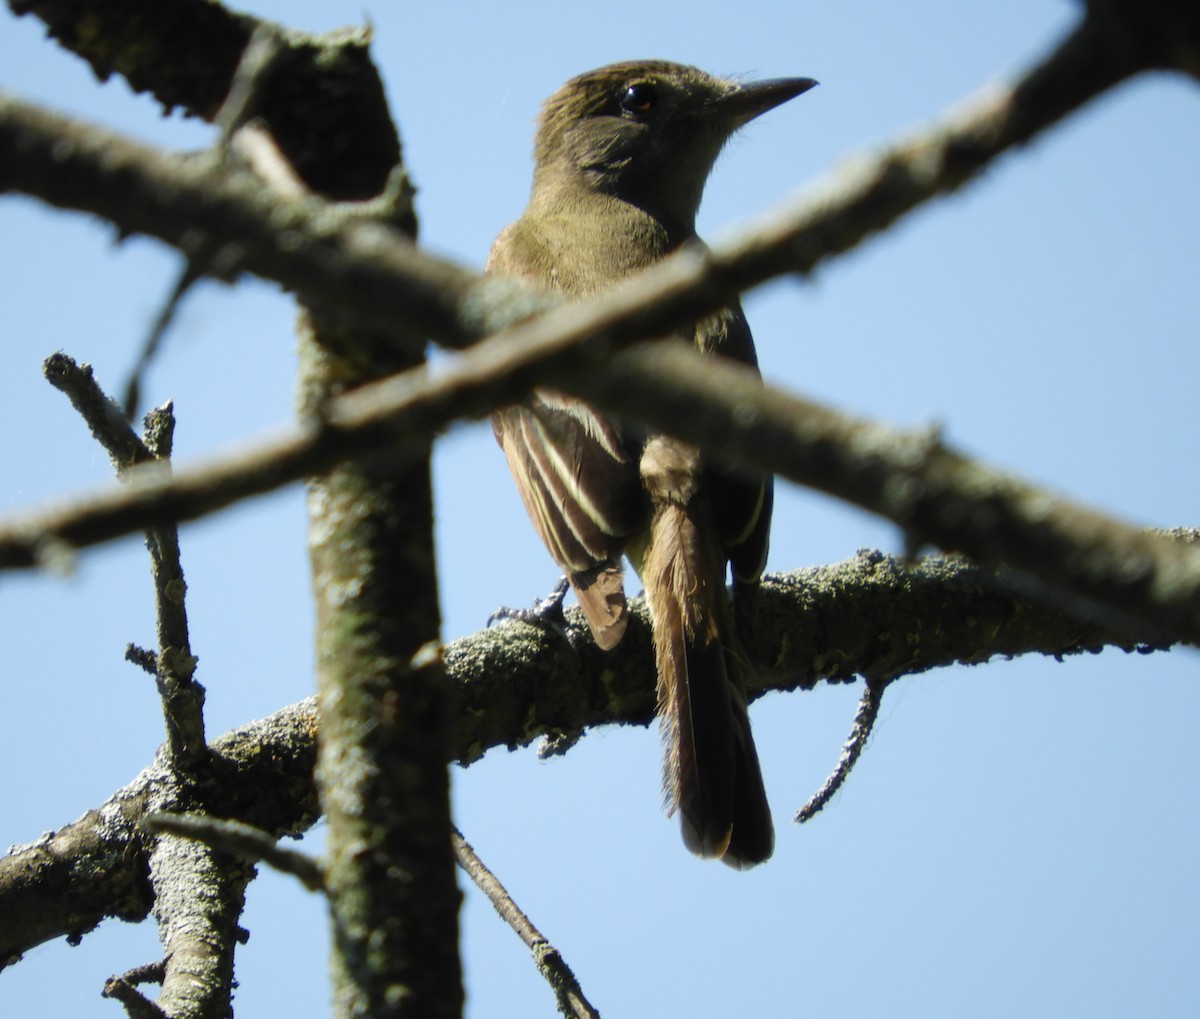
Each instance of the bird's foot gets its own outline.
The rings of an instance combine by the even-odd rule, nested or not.
[[[499,622],[513,620],[529,623],[535,625],[546,625],[565,636],[566,630],[566,622],[563,610],[563,603],[570,584],[569,579],[565,574],[546,597],[537,599],[529,609],[499,608],[489,616],[486,624],[490,627]]]

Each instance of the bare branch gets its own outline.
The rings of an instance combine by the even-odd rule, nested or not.
[[[65,354],[57,353],[46,358],[42,363],[43,375],[52,386],[66,395],[75,409],[85,421],[94,439],[103,447],[119,477],[133,465],[153,462],[154,458],[131,427],[117,404],[107,396],[95,381],[91,366],[87,364],[80,365]]]
[[[484,895],[488,898],[499,915],[514,931],[531,951],[538,969],[554,991],[559,1011],[563,1016],[579,1019],[599,1019],[599,1014],[587,1000],[573,972],[555,947],[549,942],[516,904],[509,893],[458,830],[454,829],[451,834],[452,845],[458,863]]]
[[[428,335],[444,344],[461,345],[528,315],[538,304],[511,300],[511,287],[479,287],[473,273],[415,250],[403,233],[348,218],[317,199],[298,201],[265,192],[254,176],[204,160],[168,157],[116,134],[50,114],[11,98],[0,98],[0,186],[23,191],[61,207],[93,212],[115,222],[124,232],[146,232],[191,255],[200,240],[231,251],[224,261],[278,282],[328,307],[340,307],[391,334]],[[1115,44],[1107,25],[1089,15],[1053,54],[1008,88],[989,89],[951,118],[878,154],[860,157],[806,198],[772,211],[756,228],[719,250],[682,252],[560,318],[548,315],[551,324],[572,324],[579,339],[603,337],[624,342],[661,335],[726,303],[735,294],[787,272],[807,273],[832,256],[849,250],[932,197],[958,188],[999,154],[1029,139],[1123,78],[1153,65],[1151,53]]]
[[[467,343],[481,333],[455,321],[459,306],[478,276],[446,261],[419,253],[404,232],[375,223],[349,211],[345,203],[324,201],[313,194],[291,198],[265,188],[257,175],[234,161],[213,160],[209,154],[172,156],[104,129],[53,114],[11,97],[0,95],[0,189],[24,191],[60,207],[95,213],[115,223],[122,232],[158,237],[190,258],[211,259],[226,275],[245,270],[272,279],[326,308],[342,308],[356,321],[368,320],[391,335],[421,339],[426,332],[448,333]],[[354,301],[347,301],[348,292],[365,287]]]
[[[103,919],[112,916],[135,922],[145,918],[152,904],[152,894],[141,859],[140,836],[135,825],[144,808],[148,792],[137,780],[115,794],[100,809],[90,811],[75,821],[28,844],[11,847],[0,863],[0,969],[16,963],[30,948],[59,936],[77,943]]]
[[[161,751],[152,764],[99,808],[29,844],[14,847],[0,859],[0,966],[9,965],[33,946],[62,935],[77,941],[107,916],[133,922],[144,920],[154,905],[156,892],[150,881],[150,854],[156,844],[139,825],[146,813],[198,810],[202,806],[190,799],[167,755]],[[204,809],[245,821],[270,832],[302,833],[319,817],[313,775],[316,753],[316,710],[312,698],[280,710],[266,719],[230,731],[213,742],[204,789]]]
[[[1123,77],[1152,62],[1138,47],[1113,47],[1111,35],[1092,13],[1058,50],[1010,88],[981,97],[945,125],[859,164],[858,169],[723,249],[710,253],[687,251],[618,288],[602,299],[555,310],[472,351],[470,362],[450,381],[411,375],[399,382],[404,411],[382,435],[360,435],[339,454],[431,432],[455,417],[480,413],[547,378],[616,409],[637,371],[635,358],[618,359],[617,386],[608,371],[579,371],[578,357],[593,359],[598,341],[648,335],[708,309],[729,295],[785,270],[807,271],[831,253],[841,252],[936,193],[958,186],[996,154],[1025,139]],[[280,246],[260,220],[265,210],[237,179],[157,156],[120,139],[102,139],[115,153],[101,166],[98,135],[11,102],[0,103],[0,151],[8,129],[21,133],[23,158],[46,177],[79,175],[106,196],[103,175],[135,178],[155,210],[154,223],[122,224],[129,229],[153,229],[170,242],[195,210],[193,189],[210,193],[214,242],[234,222],[245,228],[230,259],[337,304],[352,289],[357,311],[393,329],[400,320],[427,328],[446,342],[463,342],[486,324],[528,312],[528,306],[502,308],[461,270],[417,253],[398,236],[380,228],[321,218],[319,202],[283,202],[290,225],[309,242]],[[1177,598],[1174,631],[1195,640],[1192,600],[1197,587],[1196,570],[1181,584],[1142,597],[1144,588],[1163,584],[1179,567],[1174,551],[1161,544],[1132,542],[1125,531],[1111,568],[1094,571],[1096,540],[1066,544],[1038,576],[1145,620],[1157,619],[1163,598]],[[965,521],[946,521],[945,500],[912,501],[911,475],[900,469],[898,482],[856,500],[945,547],[970,549],[985,561],[1045,565],[1039,549],[1032,553],[1023,529],[1009,530],[1023,561],[990,524],[991,503],[962,505],[962,487],[952,496]],[[204,481],[190,498],[146,490],[144,505],[183,518],[330,463],[329,429],[315,428],[275,449],[280,462],[260,458],[226,480],[229,488],[215,494]],[[858,485],[820,477],[823,451],[811,447],[772,458],[775,449],[734,426],[721,431],[719,448],[750,448],[765,467],[790,458],[790,478],[843,494]],[[65,532],[52,524],[25,534],[24,562],[56,539],[74,544],[110,536],[93,520]],[[83,207],[78,192],[27,181],[23,171],[15,185]],[[71,159],[47,157],[56,132],[72,132]],[[340,436],[356,426],[344,403],[331,415]],[[667,429],[691,438],[700,430],[683,420]],[[862,451],[841,450],[841,460],[863,462]],[[611,398],[582,390],[608,382]],[[1140,564],[1145,554],[1155,560],[1149,580]],[[1025,489],[1024,502],[1040,502],[1044,494]],[[625,410],[652,419],[643,402]],[[115,206],[106,198],[93,206],[111,215]],[[901,440],[903,455],[924,455]],[[154,184],[161,176],[172,180],[170,189]],[[120,209],[132,205],[122,190]],[[1092,520],[1108,535],[1107,521]]]
[[[259,22],[242,53],[225,101],[212,119],[220,131],[219,151],[227,151],[233,133],[255,115],[257,105],[261,102],[261,92],[265,78],[278,62],[283,49],[283,34],[279,27],[269,22]]]
[[[749,460],[890,518],[925,541],[965,551],[983,563],[1007,563],[1068,591],[1191,641],[1200,640],[1200,551],[1117,521],[961,456],[927,431],[909,433],[853,418],[760,384],[755,376],[739,366],[704,360],[666,343],[613,354],[602,371],[565,370],[550,358],[552,380],[559,387],[728,456]],[[353,451],[409,443],[421,450],[417,439],[469,406],[489,407],[536,357],[525,340],[534,324],[479,344],[453,366],[436,374],[419,369],[367,387],[331,403],[325,428],[310,427],[264,446],[245,458],[179,472],[173,482],[152,477],[126,493],[104,493],[81,506],[0,527],[0,566],[31,565],[47,541],[85,545],[164,518],[188,518],[252,490],[264,490]]]
[[[127,643],[125,653],[125,660],[141,668],[152,676],[156,676],[156,656],[153,652],[132,643]]]
[[[169,745],[177,766],[191,767],[206,753],[203,719],[204,688],[192,679],[197,659],[191,654],[185,603],[186,586],[182,571],[177,529],[169,520],[146,528],[145,539],[149,553],[156,598],[158,648],[154,669],[164,713]],[[169,404],[152,411],[146,418],[147,442],[137,437],[115,404],[96,384],[90,365],[80,365],[60,352],[46,359],[42,367],[48,382],[67,395],[88,424],[94,437],[108,453],[120,480],[127,483],[133,479],[131,468],[140,465],[165,477],[174,427],[173,413]],[[133,661],[144,666],[144,659],[135,654]]]
[[[49,35],[89,62],[99,81],[115,74],[124,77],[135,92],[150,92],[167,111],[180,106],[189,115],[212,121],[228,103],[240,70],[250,69],[249,77],[258,80],[251,111],[265,123],[296,173],[311,190],[341,200],[361,200],[377,195],[400,156],[399,139],[388,114],[383,87],[370,52],[370,29],[343,29],[319,35],[284,28],[208,0],[173,0],[166,4],[148,0],[8,0],[16,14],[33,13],[46,23]],[[264,53],[251,43],[256,33],[274,37],[279,46],[261,71],[254,68]],[[412,231],[411,209],[401,228]]]
[[[258,23],[255,18],[227,10],[223,5],[185,0],[167,5],[142,3],[137,0],[117,0],[88,6],[86,25],[77,2],[66,0],[9,0],[14,14],[34,14],[47,25],[48,34],[88,62],[101,82],[114,73],[122,75],[135,92],[151,92],[167,111],[180,105],[193,114],[211,117],[224,100],[240,57]]]
[[[836,767],[820,788],[795,814],[794,821],[801,824],[811,820],[828,803],[844,784],[865,748],[876,722],[882,700],[883,686],[867,681],[849,734],[844,744]]]
[[[1081,621],[1014,595],[995,575],[953,558],[932,557],[908,567],[880,553],[864,553],[842,563],[767,577],[747,624],[748,654],[755,671],[749,693],[809,689],[821,682],[852,682],[862,674],[877,683],[954,663],[978,663],[997,655],[1013,656],[1031,652],[1060,656],[1111,645],[1133,650],[1147,646],[1134,636]],[[601,652],[585,637],[586,627],[577,610],[566,612],[569,654],[560,635],[525,623],[507,623],[451,643],[444,651],[447,673],[457,690],[453,751],[464,764],[475,760],[489,747],[527,745],[549,734],[569,735],[616,721],[650,724],[654,714],[654,674],[648,621],[642,599],[630,600],[631,623],[622,643],[611,652]]]
[[[169,1019],[166,1013],[154,1002],[145,997],[137,988],[138,983],[150,981],[135,978],[128,973],[121,976],[113,976],[106,981],[101,993],[103,997],[114,999],[121,1003],[130,1019]],[[161,983],[165,967],[161,967],[154,981]],[[147,972],[147,967],[138,967],[138,977]]]
[[[265,77],[278,61],[282,47],[281,30],[273,23],[261,22],[255,29],[239,61],[228,96],[213,119],[221,134],[210,158],[217,160],[228,157],[234,134],[254,113]],[[213,256],[219,253],[210,251],[204,254],[196,252],[187,257],[183,267],[154,320],[141,348],[136,362],[127,381],[121,405],[127,418],[133,419],[139,406],[142,379],[155,358],[184,298],[198,280],[210,273],[223,275],[221,268],[213,265]]]
[[[146,540],[151,562],[151,576],[154,583],[158,649],[156,673],[167,725],[168,743],[177,766],[186,769],[194,767],[207,753],[203,712],[205,689],[193,678],[198,659],[192,654],[185,601],[186,583],[183,575],[177,525],[163,524],[147,530]],[[173,407],[168,403],[146,414],[146,450],[152,451],[160,468],[168,471],[174,425]]]
[[[216,818],[206,814],[185,814],[156,813],[146,816],[140,823],[151,831],[168,833],[202,842],[213,848],[254,862],[261,860],[277,870],[295,877],[310,891],[324,891],[324,873],[320,862],[309,855],[282,847],[277,838],[255,826],[232,820]]]
[[[155,357],[167,332],[174,320],[184,297],[197,281],[202,278],[208,266],[198,256],[187,259],[169,293],[163,302],[142,344],[136,361],[125,384],[121,407],[126,418],[132,421],[140,404],[142,380]]]

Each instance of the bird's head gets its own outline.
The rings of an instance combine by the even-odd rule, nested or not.
[[[805,77],[744,83],[715,77],[689,66],[663,61],[637,61],[610,65],[571,79],[546,101],[540,118],[535,145],[535,187],[581,187],[625,200],[668,222],[691,229],[706,180],[720,150],[731,135],[746,122],[813,87],[817,82]]]

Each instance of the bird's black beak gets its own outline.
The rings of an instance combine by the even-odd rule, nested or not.
[[[809,78],[781,78],[743,84],[728,92],[719,101],[719,106],[732,120],[736,128],[760,115],[804,93],[818,84],[816,80]]]

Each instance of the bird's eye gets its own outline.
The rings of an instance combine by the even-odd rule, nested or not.
[[[649,82],[638,82],[627,87],[620,100],[621,108],[628,113],[636,115],[643,115],[649,113],[655,108],[658,98],[656,86]]]

